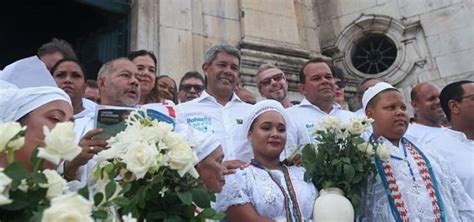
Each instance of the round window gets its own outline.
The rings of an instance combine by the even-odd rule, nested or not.
[[[394,62],[397,56],[397,48],[393,41],[385,35],[381,34],[371,34],[366,36],[365,36],[355,43],[352,49],[351,54],[351,58],[353,66],[359,71],[363,73],[370,74],[377,74],[382,72],[388,69]]]

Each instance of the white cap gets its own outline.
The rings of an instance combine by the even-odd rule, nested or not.
[[[367,107],[367,104],[376,96],[381,92],[386,90],[389,89],[394,89],[398,91],[398,89],[397,89],[390,84],[385,82],[380,82],[369,88],[364,92],[362,99],[362,102],[364,110],[365,111]]]

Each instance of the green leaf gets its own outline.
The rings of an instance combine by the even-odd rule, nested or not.
[[[39,183],[44,184],[48,182],[46,177],[43,173],[33,172],[34,173],[30,173],[30,175],[29,175],[31,179],[32,179],[34,183],[41,184]]]
[[[23,163],[15,161],[15,162],[12,163],[8,165],[4,171],[5,174],[13,180],[16,180],[20,181],[25,178],[26,178],[27,174],[27,172],[26,168]]]
[[[164,219],[163,222],[185,222],[185,220],[184,220],[180,217],[177,215],[170,215],[170,216]]]
[[[117,185],[116,185],[115,181],[112,180],[108,182],[105,187],[105,196],[107,201],[113,196],[116,190]]]
[[[125,197],[121,196],[122,197],[118,197],[114,198],[113,202],[117,204],[120,207],[124,207],[130,204],[130,200]]]
[[[352,181],[355,175],[355,171],[352,165],[348,164],[345,164],[343,169],[344,173],[344,176],[345,178],[348,182]]]
[[[40,212],[33,212],[33,216],[29,219],[29,222],[41,222],[42,220],[43,215],[43,211],[38,211]]]
[[[193,197],[191,192],[178,192],[177,194],[179,198],[185,205],[189,205],[192,204]]]
[[[162,219],[166,217],[167,215],[167,213],[163,211],[156,211],[154,212],[149,212],[147,215],[147,219]]]
[[[94,195],[94,205],[97,206],[101,203],[104,198],[104,197],[103,193],[98,193]]]
[[[84,187],[78,190],[78,194],[82,196],[87,199],[89,199],[89,190],[87,186]]]
[[[98,211],[93,211],[92,216],[93,218],[98,219],[107,219],[107,212],[103,210],[96,210]]]
[[[208,208],[210,207],[210,203],[211,201],[210,196],[207,190],[208,189],[201,188],[197,188],[192,190],[192,199],[197,206],[201,208]]]

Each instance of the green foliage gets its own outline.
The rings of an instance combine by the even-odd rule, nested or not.
[[[320,130],[316,132],[317,144],[306,144],[303,148],[303,165],[306,170],[305,177],[305,181],[310,181],[315,185],[318,190],[334,187],[340,188],[351,202],[357,212],[358,211],[361,199],[362,192],[364,192],[366,180],[370,175],[375,176],[376,172],[375,166],[372,161],[372,155],[366,153],[358,149],[358,145],[363,143],[364,141],[360,136],[342,132],[339,130]]]
[[[92,215],[95,219],[102,219],[107,216],[105,211],[106,207],[113,205],[117,207],[122,215],[128,215],[130,212],[134,218],[138,218],[139,221],[174,221],[205,221],[206,218],[219,220],[224,218],[224,214],[215,212],[210,206],[211,200],[215,200],[215,195],[203,187],[201,181],[186,173],[182,178],[176,171],[166,167],[162,167],[152,174],[148,173],[144,178],[137,180],[130,180],[131,174],[119,181],[109,181],[105,187],[104,193],[96,193],[94,197],[94,203],[97,208],[102,210],[94,211]],[[99,174],[104,178],[116,178],[120,175],[127,176],[127,172],[120,174],[126,169],[126,165],[122,165],[110,164],[100,169]],[[197,207],[203,209],[200,214],[196,215],[195,211]],[[119,187],[122,188],[114,198],[114,195]]]

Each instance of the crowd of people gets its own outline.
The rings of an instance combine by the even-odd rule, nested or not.
[[[21,60],[5,68],[0,74],[0,122],[16,121],[28,127],[23,150],[15,155],[27,164],[33,151],[44,138],[43,125],[52,128],[58,122],[75,121],[76,141],[83,150],[74,160],[62,162],[59,166],[47,165],[58,170],[70,183],[69,190],[77,190],[86,184],[94,166],[93,156],[108,147],[106,140],[95,137],[103,130],[94,127],[96,105],[151,108],[172,118],[177,124],[176,130],[193,136],[197,142],[195,148],[199,161],[195,165],[203,182],[210,191],[218,193],[214,208],[225,213],[227,221],[304,221],[313,219],[312,210],[319,191],[310,183],[304,180],[304,170],[298,161],[285,161],[303,145],[316,142],[312,130],[326,116],[331,116],[344,123],[360,116],[366,116],[374,120],[372,128],[364,133],[366,140],[386,145],[390,151],[390,160],[379,164],[377,180],[369,182],[358,219],[364,221],[474,221],[474,99],[474,81],[466,80],[449,83],[441,89],[428,81],[413,86],[410,100],[415,114],[411,121],[408,114],[406,100],[396,88],[379,78],[362,79],[357,88],[357,97],[362,108],[354,112],[348,110],[344,97],[345,78],[342,70],[323,58],[311,58],[300,68],[298,89],[304,98],[296,103],[289,100],[286,74],[276,64],[264,63],[257,69],[255,82],[260,95],[264,100],[257,102],[255,96],[240,85],[241,55],[239,49],[227,44],[218,44],[207,50],[202,68],[205,78],[197,71],[188,71],[177,83],[171,76],[157,74],[157,59],[153,52],[145,50],[132,51],[127,57],[113,59],[104,63],[98,72],[96,81],[90,79],[69,44],[62,40],[56,39],[40,47],[36,56]],[[5,157],[1,157],[0,167],[5,164]]]

